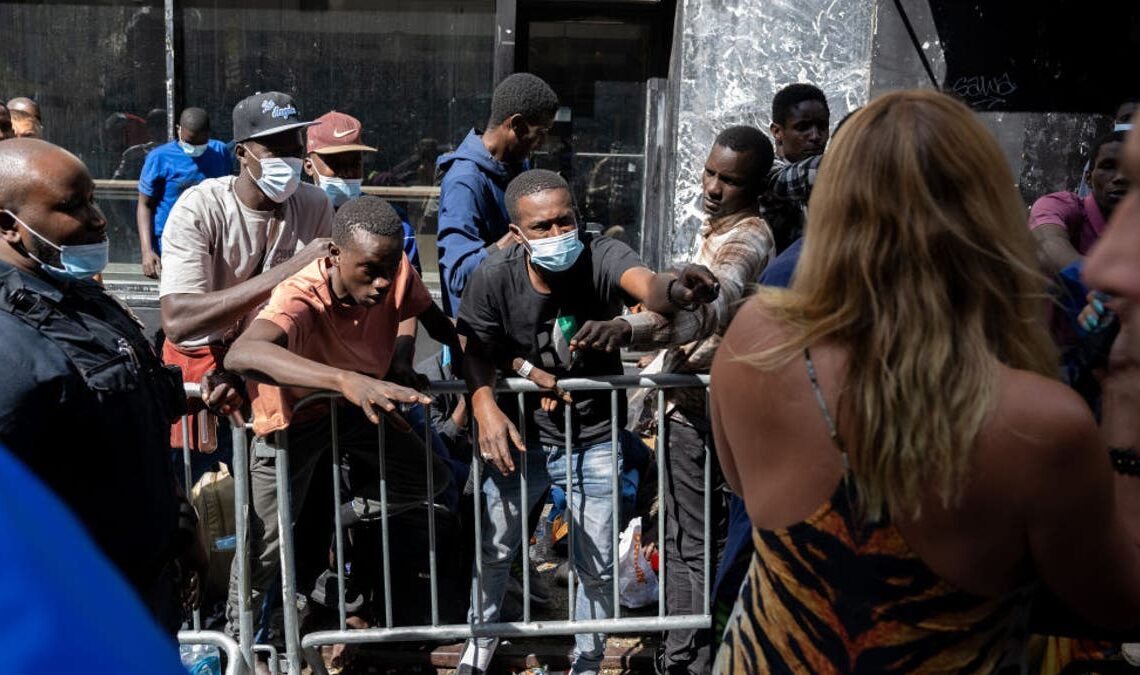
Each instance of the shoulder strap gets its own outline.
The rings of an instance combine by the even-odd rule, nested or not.
[[[105,384],[98,375],[116,362],[136,361],[134,350],[126,339],[119,339],[112,344],[107,340],[101,340],[90,327],[65,312],[51,299],[25,286],[14,268],[0,275],[0,310],[8,312],[31,327],[58,347],[74,366],[89,387],[97,391],[103,389]]]
[[[830,438],[842,455],[845,467],[849,467],[848,459],[842,439],[839,435],[836,423],[828,407],[818,380],[818,376],[809,349],[805,346],[804,354],[809,378],[816,401],[827,425]]]

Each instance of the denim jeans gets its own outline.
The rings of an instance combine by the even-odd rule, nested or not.
[[[472,604],[468,614],[469,622],[497,622],[512,559],[520,548],[522,509],[531,510],[551,483],[565,484],[567,466],[564,446],[533,445],[528,448],[525,466],[528,494],[525,504],[521,504],[521,486],[517,473],[506,478],[490,465],[484,465],[483,491],[485,506],[482,516],[482,539],[480,543],[483,573],[481,605],[478,595],[477,574],[473,567]],[[573,544],[571,553],[578,583],[574,616],[579,620],[611,618],[613,614],[612,483],[611,444],[606,442],[572,450],[571,481]],[[605,646],[605,634],[589,633],[575,635],[574,664],[571,673],[599,673]],[[478,638],[467,642],[464,652],[465,660],[478,651],[487,656],[498,644],[495,638]],[[522,454],[513,450],[513,460],[518,471],[524,471]]]

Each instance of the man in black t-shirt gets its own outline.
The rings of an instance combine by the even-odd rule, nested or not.
[[[581,585],[577,592],[575,616],[578,620],[603,619],[613,615],[612,591],[611,404],[610,391],[583,392],[568,398],[557,388],[557,378],[617,375],[623,373],[618,349],[630,340],[631,325],[618,319],[624,306],[642,303],[651,310],[668,314],[713,300],[717,293],[716,279],[702,266],[688,266],[678,275],[652,273],[628,246],[607,237],[578,232],[567,183],[554,172],[533,169],[515,178],[505,191],[512,232],[522,241],[488,257],[468,281],[458,319],[458,331],[468,338],[464,370],[472,396],[472,410],[478,423],[481,458],[495,468],[487,468],[482,487],[486,502],[482,526],[482,598],[473,597],[469,621],[496,622],[511,561],[520,543],[522,509],[529,511],[550,483],[566,475],[565,414],[571,404],[570,433],[574,538],[572,556]],[[496,404],[493,392],[497,364],[506,364],[552,393],[530,394],[524,398],[525,441],[511,420],[518,419],[517,396],[505,396],[503,409]],[[604,634],[578,634],[573,673],[598,673],[605,646]],[[497,640],[481,637],[466,644],[458,673],[480,673],[486,671]],[[519,479],[513,475],[518,467],[526,471],[528,493],[523,504]],[[623,392],[616,423],[624,426],[625,408]]]

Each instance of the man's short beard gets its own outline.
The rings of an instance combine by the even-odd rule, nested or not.
[[[34,259],[47,266],[62,267],[61,260],[60,251],[50,246],[35,235],[30,235],[31,246],[25,249]]]

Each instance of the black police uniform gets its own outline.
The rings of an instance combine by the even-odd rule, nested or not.
[[[185,405],[180,373],[162,366],[130,311],[93,282],[70,282],[65,291],[0,261],[0,442],[17,456],[70,506],[105,554],[115,564],[165,626],[177,628],[178,601],[172,599],[171,563],[189,544],[185,502],[178,494],[171,459],[168,430]]]

